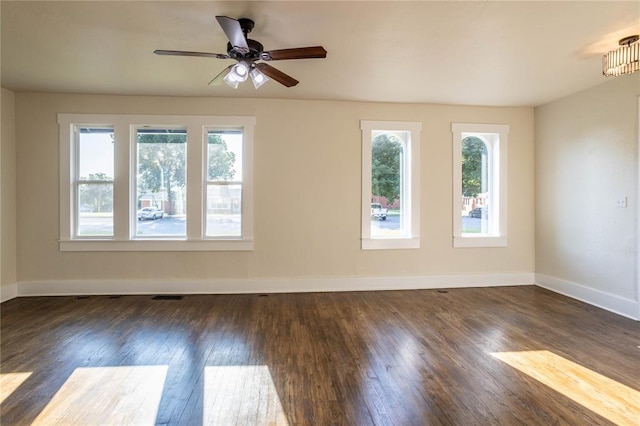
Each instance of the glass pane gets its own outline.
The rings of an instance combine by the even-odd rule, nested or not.
[[[481,234],[486,234],[490,232],[489,227],[489,218],[490,196],[488,175],[489,171],[487,146],[482,140],[476,137],[471,136],[463,139],[462,144],[462,209],[461,213],[462,227],[462,233]]]
[[[242,206],[242,185],[238,184],[225,185],[209,184],[207,190],[206,236],[211,237],[238,237],[242,236],[241,218]]]
[[[404,163],[403,159],[404,153],[404,146],[401,140],[394,134],[382,132],[373,132],[372,151],[372,163],[371,192],[372,196],[371,205],[371,237],[398,237],[405,236],[405,219],[403,212],[403,199]]]
[[[112,181],[114,176],[114,134],[112,129],[96,128],[81,128],[79,135],[79,168],[78,172],[79,180],[89,180]]]
[[[113,236],[113,184],[109,183],[80,183],[78,186],[78,194],[79,206],[78,211],[77,236]]]
[[[208,131],[207,170],[207,179],[210,181],[229,181],[242,182],[242,133],[239,131],[212,131]]]
[[[145,128],[137,130],[137,184],[136,193],[137,207],[136,235],[143,237],[171,236],[170,237],[186,236],[186,142],[187,138],[186,129],[153,129]]]

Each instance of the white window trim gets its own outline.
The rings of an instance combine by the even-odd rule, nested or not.
[[[453,247],[457,248],[472,247],[506,247],[508,243],[507,226],[507,157],[509,126],[504,124],[452,123],[451,128],[453,135]],[[493,235],[485,235],[463,234],[460,213],[462,209],[462,144],[463,134],[469,133],[477,135],[487,143],[492,163],[492,174],[490,178],[493,188],[492,201],[493,211],[498,213],[493,219]],[[492,137],[498,134],[498,138]]]
[[[362,205],[361,216],[361,250],[392,249],[420,249],[420,139],[422,126],[421,122],[377,121],[361,120],[360,124],[362,135],[362,180],[361,201]],[[404,200],[409,218],[411,228],[410,236],[402,238],[375,238],[371,236],[371,167],[372,159],[371,152],[373,131],[399,131],[410,132],[410,136],[407,142],[406,151],[408,158],[406,174],[411,177],[405,181],[405,192],[410,195],[410,200]]]
[[[240,251],[253,250],[254,217],[253,186],[253,148],[255,117],[235,116],[170,116],[148,115],[92,114],[58,114],[60,159],[60,228],[59,251]],[[131,177],[135,167],[135,153],[136,127],[143,126],[183,126],[187,128],[187,234],[186,238],[153,238],[145,239],[134,236],[135,200],[135,183]],[[115,139],[114,180],[114,236],[110,238],[75,237],[74,198],[74,178],[76,153],[73,138],[75,127],[113,126]],[[212,128],[222,129],[231,128],[243,130],[243,165],[242,224],[243,236],[236,238],[217,238],[205,237],[203,210],[206,204],[203,196],[206,175],[203,159],[207,130]]]
[[[210,126],[204,129],[203,137],[205,138],[203,143],[201,152],[202,158],[201,163],[203,168],[202,173],[203,178],[202,193],[202,206],[206,209],[207,203],[207,193],[209,185],[216,182],[208,180],[207,158],[208,160],[208,131],[215,130],[234,129],[239,126]],[[244,167],[248,164],[244,158],[251,158],[251,165],[253,161],[253,144],[249,145],[243,133],[243,178],[241,181],[219,181],[219,183],[224,183],[229,185],[234,184],[240,184],[242,188],[242,202],[244,202],[245,196],[245,185],[243,180],[248,178],[252,179],[252,175],[253,169],[245,171]],[[201,208],[202,216],[200,219],[202,235],[202,239],[207,240],[215,240],[219,241],[226,240],[232,241],[240,239],[238,237],[226,236],[227,237],[213,236],[206,236],[206,226],[207,216]],[[245,224],[244,219],[242,225],[242,234],[245,235],[245,227],[249,227],[248,229],[253,235],[253,222]],[[251,200],[253,199],[253,192],[250,188]],[[242,207],[243,214],[244,216],[244,207]],[[253,142],[253,135],[251,139]]]
[[[78,172],[80,168],[80,156],[78,155],[80,151],[80,144],[79,133],[75,133],[75,137],[70,141],[70,148],[73,152],[72,160],[73,162],[73,171]],[[114,236],[85,236],[77,235],[77,228],[75,225],[79,220],[79,211],[75,211],[71,220],[71,231],[74,239],[82,240],[93,239],[112,239]],[[79,185],[82,181],[80,177],[72,174],[70,178],[72,182],[71,195],[72,205],[78,194],[79,189]],[[112,126],[100,126],[92,125],[91,128],[95,128],[115,130]],[[104,183],[109,183],[112,185],[112,189],[115,193],[115,180],[110,181],[104,181]],[[74,126],[77,127],[90,127],[88,126]],[[114,164],[115,162],[115,149],[114,151]],[[115,170],[115,163],[114,165],[114,172]]]

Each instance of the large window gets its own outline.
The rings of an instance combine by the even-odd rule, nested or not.
[[[387,249],[420,248],[419,234],[420,178],[419,172],[421,123],[410,122],[363,121],[361,122],[362,138],[362,249]]]
[[[452,123],[454,153],[453,157],[454,187],[454,219],[454,247],[503,247],[507,245],[507,194],[506,190],[507,138],[509,129],[507,125]]]
[[[253,131],[255,119],[251,117],[101,115],[59,114],[60,134],[60,249],[64,251],[87,250],[103,251],[194,250],[251,250],[253,246],[253,191],[252,187]]]

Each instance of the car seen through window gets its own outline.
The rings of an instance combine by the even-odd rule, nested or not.
[[[154,207],[145,207],[138,211],[137,216],[138,220],[153,220],[160,219],[164,217],[164,213],[161,209]]]

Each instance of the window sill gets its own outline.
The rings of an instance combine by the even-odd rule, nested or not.
[[[496,247],[507,247],[508,240],[507,237],[499,236],[494,237],[482,236],[458,236],[453,238],[453,248],[466,248],[483,247],[487,248]]]
[[[370,238],[367,239],[363,238],[361,245],[362,250],[394,249],[420,249],[420,238],[416,237],[412,238],[378,238],[374,239]]]
[[[81,240],[59,240],[59,250],[63,252],[88,251],[105,252],[109,251],[130,252],[175,251],[249,251],[253,250],[253,240],[132,240],[126,241],[104,240],[92,240],[85,239]]]

